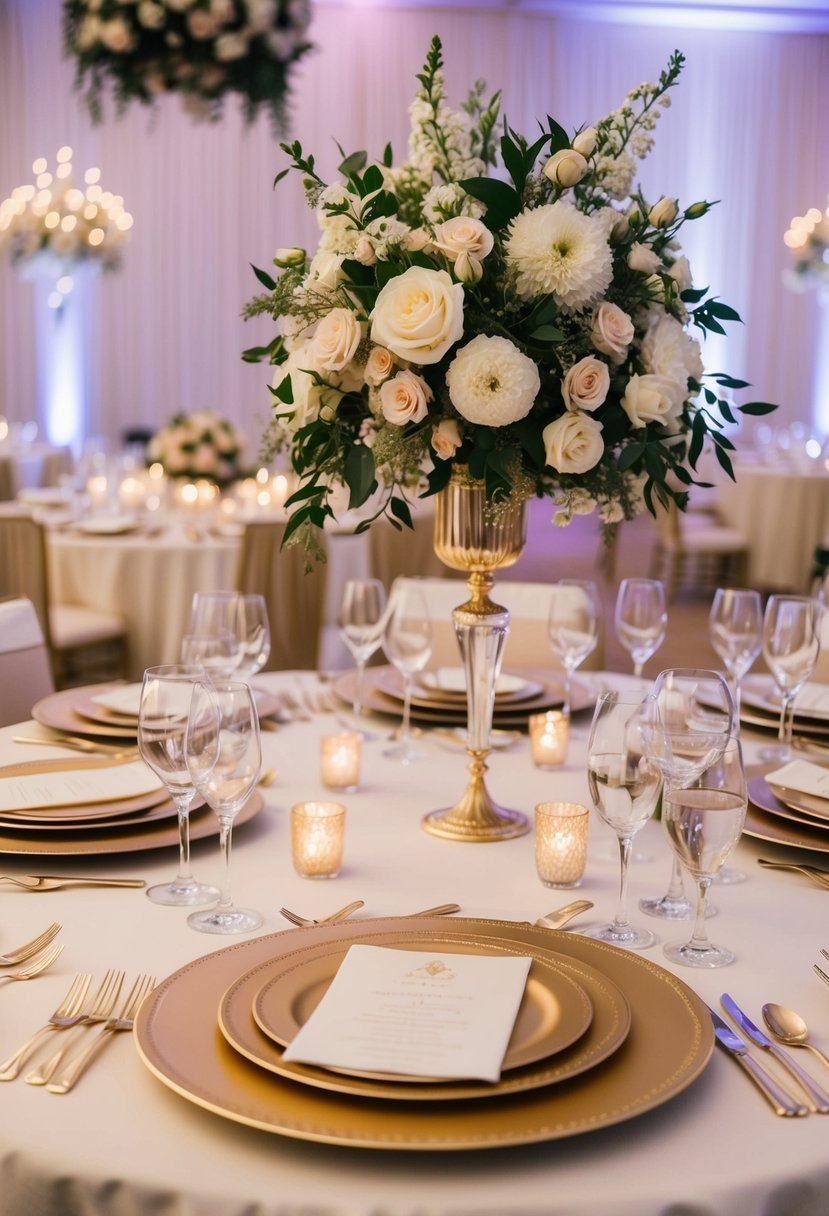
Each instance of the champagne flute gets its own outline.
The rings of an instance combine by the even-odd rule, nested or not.
[[[565,672],[565,691],[563,711],[569,718],[571,711],[572,676],[575,670],[596,647],[598,640],[598,627],[600,612],[598,591],[594,582],[574,579],[563,579],[554,584],[548,617],[548,636],[552,650],[560,659]]]
[[[191,913],[187,924],[200,931],[217,934],[234,934],[250,932],[261,926],[264,918],[257,912],[236,907],[231,896],[230,873],[232,822],[251,794],[259,777],[262,762],[258,714],[249,684],[228,682],[214,683],[203,682],[195,685],[185,735],[186,762],[195,787],[218,817],[220,828],[220,845],[224,866],[224,878],[217,905],[207,911]]]
[[[718,588],[715,592],[709,617],[710,638],[713,648],[722,660],[733,682],[733,696],[735,712],[735,725],[739,723],[742,680],[759,654],[762,646],[762,607],[759,593],[752,590]]]
[[[219,895],[217,888],[196,881],[190,868],[189,810],[196,792],[185,759],[184,742],[191,699],[195,684],[206,677],[200,666],[175,664],[149,668],[144,673],[138,719],[137,737],[140,754],[147,765],[156,773],[170,793],[177,809],[179,837],[179,867],[177,877],[171,882],[150,887],[145,894],[160,905],[194,906],[212,903]]]
[[[410,720],[412,688],[415,673],[423,670],[431,654],[432,646],[432,627],[424,594],[416,588],[399,585],[393,589],[385,619],[382,642],[385,654],[404,679],[404,699],[402,723],[393,746],[384,750],[383,755],[406,764],[423,757],[424,753],[413,747]]]
[[[781,707],[777,746],[761,749],[761,759],[787,762],[792,756],[793,705],[796,695],[813,671],[820,648],[819,636],[820,606],[810,597],[773,595],[768,600],[764,617],[762,646],[764,658],[773,676],[781,698]]]
[[[268,611],[265,597],[259,594],[240,594],[238,598],[237,623],[237,635],[240,653],[240,660],[234,673],[234,678],[246,682],[264,668],[270,654],[271,640]]]
[[[355,660],[357,672],[353,705],[353,714],[359,718],[363,712],[363,695],[365,667],[369,659],[381,645],[386,596],[383,583],[376,579],[353,579],[346,582],[338,611],[337,622],[340,634]]]
[[[620,583],[615,606],[615,628],[618,639],[633,659],[635,676],[641,679],[644,664],[659,648],[664,641],[667,627],[667,615],[664,588],[662,583],[657,580],[637,578],[627,578]]]
[[[621,875],[618,909],[611,924],[584,931],[585,935],[631,949],[642,949],[653,945],[657,939],[651,931],[633,926],[627,918],[627,881],[633,836],[645,826],[654,811],[662,784],[659,768],[648,755],[645,748],[645,723],[642,702],[621,700],[617,692],[602,694],[597,704],[588,742],[588,782],[592,801],[602,819],[615,831],[619,842]]]
[[[663,823],[675,853],[695,878],[698,889],[696,917],[691,939],[683,945],[671,944],[664,947],[666,957],[676,963],[699,968],[716,968],[731,964],[735,957],[732,951],[709,942],[705,926],[707,893],[712,880],[739,840],[745,820],[747,800],[746,782],[739,740],[733,734],[709,767],[689,784],[667,784],[663,800]]]

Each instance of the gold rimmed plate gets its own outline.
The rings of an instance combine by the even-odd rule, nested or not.
[[[105,724],[89,719],[79,712],[76,706],[85,706],[95,694],[117,687],[112,681],[82,688],[71,688],[47,695],[32,707],[32,717],[42,725],[64,733],[80,734],[93,738],[117,739],[135,743],[136,727]]]
[[[139,815],[162,804],[172,802],[166,789],[162,788],[136,797],[94,803],[85,805],[79,804],[41,808],[29,808],[17,811],[0,810],[0,818],[8,826],[18,826],[22,829],[36,825],[47,828],[51,826],[73,826],[81,824],[97,824],[102,820],[118,819],[127,816]]]
[[[793,817],[791,809],[782,804],[772,791],[763,775],[755,773],[748,780],[748,802],[745,824],[743,830],[746,835],[768,842],[820,852],[829,852],[829,830],[815,822],[806,822],[805,817],[798,820]]]
[[[573,963],[594,968],[620,989],[630,1005],[632,1024],[627,1040],[603,1063],[570,1080],[480,1102],[390,1102],[318,1090],[262,1069],[236,1051],[218,1030],[215,1013],[223,993],[249,969],[311,942],[359,940],[369,926],[360,922],[305,928],[237,943],[194,960],[165,979],[145,1001],[135,1022],[134,1039],[141,1059],[158,1079],[190,1102],[237,1123],[295,1138],[354,1147],[415,1151],[482,1149],[547,1141],[609,1127],[656,1108],[680,1094],[702,1073],[710,1058],[715,1040],[707,1007],[681,980],[644,957],[588,938],[510,922],[467,919],[453,923],[457,931],[475,936],[482,944],[492,940],[547,949]],[[413,928],[405,917],[372,921],[370,930],[381,942],[385,935]],[[436,917],[418,926],[424,931],[445,929]]]

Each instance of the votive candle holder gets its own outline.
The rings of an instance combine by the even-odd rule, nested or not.
[[[542,883],[549,887],[564,888],[578,886],[583,878],[586,862],[589,813],[584,805],[566,802],[542,802],[535,806],[535,849],[537,873]]]
[[[323,801],[308,801],[293,805],[291,812],[291,837],[293,866],[299,875],[308,878],[327,879],[336,877],[341,867],[344,841],[346,808],[340,803]]]
[[[566,762],[569,742],[569,716],[560,710],[552,710],[529,716],[528,724],[532,759],[537,767],[544,769],[550,769],[561,766]]]
[[[361,761],[361,735],[356,732],[343,732],[338,734],[322,737],[320,744],[320,761],[321,779],[326,788],[343,792],[355,792],[359,784]]]

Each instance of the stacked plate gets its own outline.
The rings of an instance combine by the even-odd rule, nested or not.
[[[767,777],[773,771],[767,766],[761,770],[756,770],[749,776],[748,785],[749,801],[744,831],[746,835],[783,845],[820,852],[829,852],[829,798],[796,790]]]
[[[503,729],[526,728],[528,715],[560,707],[563,702],[563,684],[557,673],[515,671],[501,674],[496,689],[492,726]],[[416,675],[411,705],[412,720],[423,726],[462,726],[467,722],[467,704],[464,670],[444,667]],[[397,717],[402,717],[404,692],[403,678],[393,666],[379,666],[366,669],[363,693],[363,705],[372,711]],[[573,712],[593,706],[596,693],[587,681],[574,680],[571,701]],[[353,704],[357,678],[356,671],[348,671],[335,681],[334,690],[345,703]]]
[[[750,726],[763,728],[777,732],[779,725],[781,709],[780,695],[771,675],[746,676],[741,689],[741,720]],[[796,697],[794,704],[794,734],[808,740],[829,746],[829,685],[808,682]]]
[[[187,965],[164,981],[143,1005],[134,1032],[140,1055],[152,1073],[182,1096],[228,1119],[292,1137],[362,1147],[417,1150],[488,1148],[553,1139],[608,1126],[657,1107],[689,1086],[710,1059],[714,1036],[705,1006],[681,981],[648,960],[587,938],[501,921],[394,918],[314,927],[268,936],[222,949]],[[463,1080],[438,1081],[391,1074],[357,1073],[284,1061],[284,1049],[322,998],[351,944],[360,943],[423,953],[530,956],[532,966],[498,1083]]]

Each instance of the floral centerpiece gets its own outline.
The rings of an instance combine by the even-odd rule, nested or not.
[[[786,277],[790,287],[802,291],[815,287],[829,292],[829,204],[824,211],[811,207],[804,216],[794,217],[784,237],[784,242],[793,252],[794,262]]]
[[[68,273],[78,262],[94,262],[106,270],[119,266],[123,245],[133,224],[133,217],[125,210],[123,198],[103,189],[98,168],[85,170],[82,188],[73,181],[72,148],[64,147],[59,150],[54,171],[50,172],[45,158],[38,158],[32,165],[34,181],[14,188],[9,196],[0,203],[0,247],[8,250],[13,265],[25,275],[43,272],[55,277]]]
[[[339,181],[326,183],[297,141],[282,147],[296,169],[322,232],[312,257],[300,248],[282,248],[273,260],[280,273],[255,272],[267,291],[249,303],[246,315],[268,313],[281,320],[281,332],[270,344],[244,352],[249,361],[266,358],[277,365],[271,389],[275,408],[265,447],[288,446],[301,486],[288,502],[293,509],[287,535],[313,548],[315,532],[332,512],[331,489],[344,482],[353,508],[379,494],[377,513],[408,525],[410,495],[438,492],[460,466],[485,484],[488,503],[540,495],[552,496],[557,524],[596,510],[605,526],[672,499],[684,508],[697,459],[708,436],[724,471],[733,476],[727,427],[740,414],[765,414],[776,407],[760,402],[734,407],[728,397],[747,383],[720,372],[705,374],[698,337],[740,317],[705,288],[696,287],[678,239],[683,224],[702,218],[712,205],[700,200],[684,208],[670,196],[649,200],[634,183],[636,164],[652,147],[654,129],[684,62],[676,51],[658,82],[633,89],[617,110],[571,136],[550,117],[533,143],[507,126],[497,140],[499,94],[486,101],[483,84],[477,85],[460,113],[449,108],[444,93],[440,41],[434,38],[412,106],[408,157],[396,166],[390,148],[374,164],[360,151],[342,161]],[[504,175],[488,177],[499,147]]]
[[[209,480],[219,486],[226,486],[247,473],[243,463],[245,440],[240,431],[226,418],[214,411],[201,411],[190,414],[180,413],[152,437],[147,449],[148,464],[159,463],[168,477]]]
[[[305,37],[310,20],[310,0],[78,0],[63,0],[65,52],[76,59],[76,87],[85,91],[85,99],[93,119],[101,120],[101,93],[106,82],[112,84],[119,112],[134,100],[150,105],[163,92],[179,92],[191,113],[218,119],[226,93],[241,94],[245,119],[252,122],[261,107],[267,106],[277,131],[283,126],[290,66],[311,48]]]

